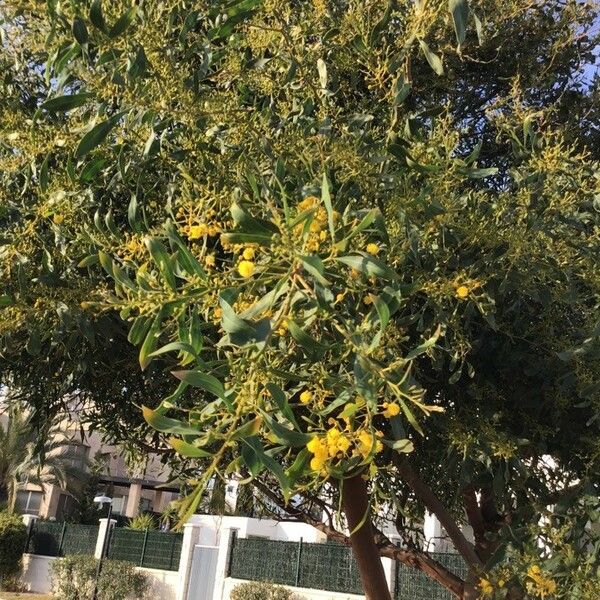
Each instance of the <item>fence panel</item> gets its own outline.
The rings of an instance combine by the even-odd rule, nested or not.
[[[36,521],[33,526],[26,550],[28,553],[49,556],[59,556],[60,543],[63,529],[63,523],[47,521]]]
[[[62,546],[62,555],[65,556],[77,554],[94,555],[99,530],[99,526],[93,525],[68,524],[66,528]]]
[[[94,554],[95,547],[98,534],[98,526],[46,521],[37,521],[34,525],[28,543],[26,551],[33,554],[49,556],[65,556],[73,554]]]
[[[299,576],[299,586],[301,587],[340,592],[362,594],[363,590],[355,561],[350,549],[343,545],[331,543],[311,543],[302,545]]]
[[[290,542],[252,538],[234,538],[231,551],[230,568],[230,576],[234,578],[256,581],[269,581],[275,583],[294,586],[296,582],[296,575],[299,544],[295,542]]]
[[[127,561],[139,566],[174,571],[178,570],[183,538],[183,534],[154,531],[142,531],[123,528],[114,528],[111,535],[108,551],[108,558]]]
[[[305,543],[249,538],[233,538],[229,576],[239,579],[258,581],[266,581],[286,585],[349,593],[363,593],[354,559],[349,548],[338,544],[328,543]]]
[[[407,598],[411,600],[454,600],[454,596],[439,584],[426,575],[416,569],[397,563],[395,595],[396,600],[403,600]],[[430,553],[430,556],[442,564],[455,574],[462,578],[466,577],[468,568],[461,556],[455,553]]]

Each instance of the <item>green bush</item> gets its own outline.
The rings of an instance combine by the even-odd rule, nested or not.
[[[145,530],[153,530],[157,529],[157,524],[155,519],[153,515],[149,513],[143,513],[130,519],[126,527],[127,529],[144,531]]]
[[[54,595],[62,600],[88,600],[92,599],[98,560],[91,556],[74,555],[53,561],[51,568],[52,591]],[[148,588],[148,582],[145,575],[137,571],[132,564],[122,561],[104,560],[98,586],[98,600],[138,600],[143,598]]]
[[[0,581],[8,579],[17,574],[20,568],[21,560],[24,550],[27,537],[27,529],[20,516],[3,510],[0,514]]]
[[[249,582],[240,584],[233,589],[230,596],[231,600],[292,600],[294,597],[292,592],[284,587],[265,582]]]

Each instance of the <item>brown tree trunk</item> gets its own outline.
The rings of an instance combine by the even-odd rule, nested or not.
[[[366,600],[392,600],[378,549],[375,543],[369,514],[368,516],[369,506],[366,481],[359,475],[341,482],[342,503],[351,533],[350,539],[352,551],[357,564],[365,594]]]

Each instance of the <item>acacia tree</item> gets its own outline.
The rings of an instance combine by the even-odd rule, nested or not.
[[[460,597],[591,597],[598,582],[590,521],[597,523],[598,301],[598,166],[593,153],[591,93],[576,76],[598,46],[590,30],[598,10],[589,4],[509,2],[209,2],[95,2],[4,2],[1,217],[7,234],[2,247],[4,377],[18,389],[31,389],[33,381],[56,384],[56,403],[65,390],[96,391],[94,411],[124,436],[136,407],[116,407],[106,392],[144,404],[144,418],[179,455],[203,464],[202,478],[187,500],[187,514],[196,509],[207,479],[237,471],[293,515],[352,545],[368,599],[390,597],[378,556],[388,556],[420,569]],[[464,582],[406,538],[403,547],[392,544],[374,523],[386,509],[404,535],[408,518],[423,507],[436,514],[471,570]],[[314,504],[333,514],[339,496],[351,536],[312,517]],[[123,336],[128,323],[128,342],[139,346],[139,364],[151,376],[132,376],[131,352]],[[474,528],[474,546],[459,531],[465,520]],[[161,403],[140,400],[148,389],[165,397]],[[161,443],[138,426],[132,436]]]

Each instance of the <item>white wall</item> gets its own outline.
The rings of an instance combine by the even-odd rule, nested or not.
[[[43,593],[51,592],[50,564],[57,558],[30,554],[24,554],[21,581],[26,586],[29,591]],[[134,567],[147,576],[149,583],[149,591],[148,598],[164,600],[176,600],[177,589],[179,585],[179,575],[177,571],[169,571],[154,569]]]
[[[176,571],[169,571],[137,567],[136,570],[145,574],[149,581],[150,586],[148,598],[166,600],[176,600],[179,583],[179,573]]]
[[[50,582],[50,565],[57,558],[30,554],[23,554],[23,561],[21,581],[26,586],[29,591],[36,592],[45,593],[49,592],[51,587]]]
[[[295,600],[364,600],[364,595],[359,595],[335,592],[318,590],[306,588],[299,588],[287,586],[282,586],[295,592]],[[224,600],[229,599],[232,589],[240,584],[249,583],[245,581],[232,578],[226,578],[222,598]]]

